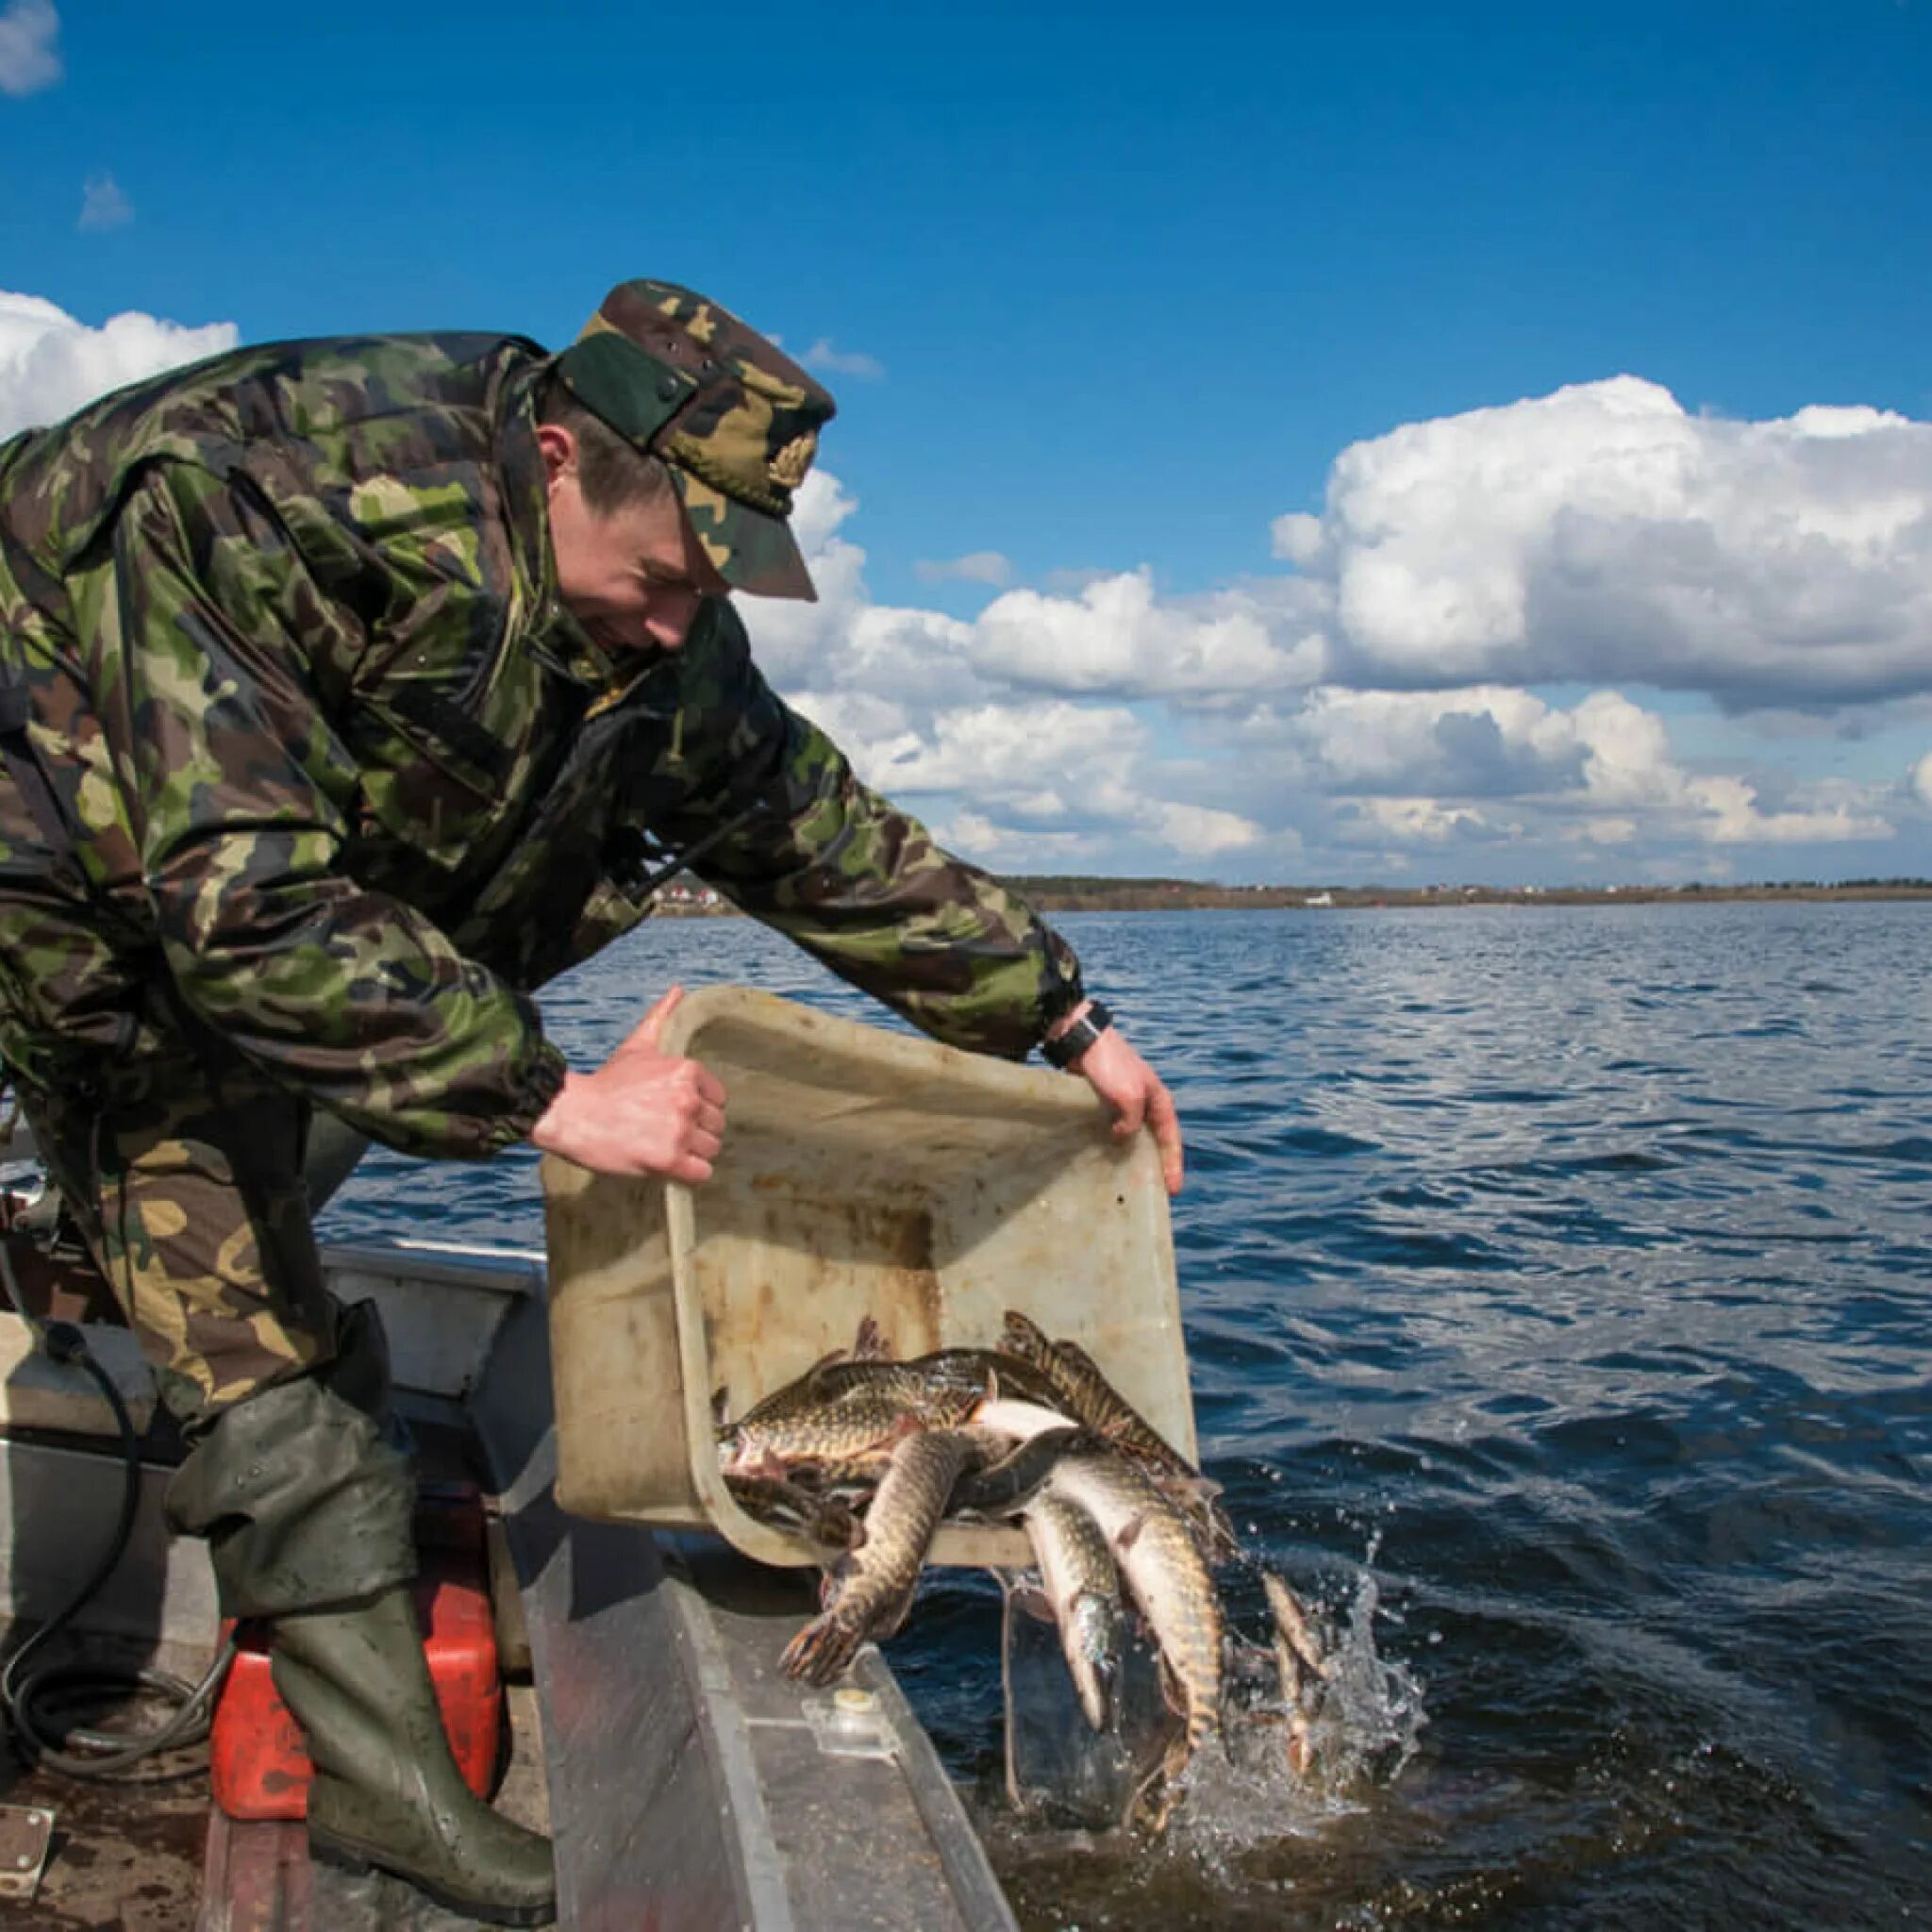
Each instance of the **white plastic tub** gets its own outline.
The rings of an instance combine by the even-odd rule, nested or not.
[[[674,1013],[660,1043],[710,1067],[728,1091],[725,1145],[712,1180],[699,1187],[593,1175],[554,1157],[543,1160],[560,1506],[588,1518],[714,1528],[755,1558],[782,1565],[815,1561],[808,1543],[745,1515],[721,1481],[713,1430],[713,1397],[733,1417],[851,1341],[862,1317],[873,1316],[899,1356],[996,1343],[1007,1308],[1021,1308],[1052,1336],[1079,1341],[1140,1411],[1191,1459],[1195,1441],[1167,1201],[1151,1136],[1116,1143],[1108,1113],[1084,1082],[838,1019],[756,991],[719,987],[689,995]],[[1025,1563],[1027,1547],[1018,1531],[948,1526],[932,1553],[936,1563]]]

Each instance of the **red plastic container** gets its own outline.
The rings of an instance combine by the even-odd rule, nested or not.
[[[425,1497],[416,1524],[421,1567],[413,1592],[427,1660],[455,1760],[470,1788],[480,1796],[490,1796],[497,1769],[504,1719],[504,1701],[489,1589],[479,1498],[472,1492]],[[273,1685],[265,1629],[244,1623],[235,1660],[221,1692],[210,1731],[211,1789],[215,1803],[232,1819],[247,1821],[305,1819],[312,1771],[298,1726]]]

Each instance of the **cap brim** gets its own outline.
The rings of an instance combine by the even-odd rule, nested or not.
[[[675,461],[666,464],[701,547],[721,577],[734,589],[755,595],[816,602],[816,591],[801,551],[786,520],[750,508],[724,494]]]

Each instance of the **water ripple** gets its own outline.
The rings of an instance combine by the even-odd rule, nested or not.
[[[1408,1687],[1404,1746],[1332,1800],[1205,1776],[1186,1829],[1157,1848],[1017,1829],[986,1796],[993,1849],[1027,1927],[1857,1927],[1932,1918],[1932,1036],[1924,987],[1932,907],[1736,905],[1067,918],[1090,976],[1174,1087],[1190,1134],[1190,1185],[1174,1217],[1203,1447],[1246,1541],[1337,1613],[1362,1611],[1364,1653]],[[545,996],[549,1022],[580,1065],[608,1051],[663,983],[750,980],[847,1014],[879,1015],[768,932],[740,921],[649,927]],[[997,1593],[979,1578],[949,1576],[930,1588],[891,1654],[955,1771],[984,1795],[997,1788]],[[533,1243],[541,1238],[528,1158],[439,1171],[378,1156],[330,1216],[332,1233],[418,1229]],[[1229,1595],[1251,1629],[1257,1591],[1243,1570]]]

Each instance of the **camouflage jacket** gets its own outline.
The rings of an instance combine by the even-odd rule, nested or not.
[[[608,941],[646,913],[637,884],[651,849],[691,850],[697,874],[931,1034],[969,1048],[1022,1058],[1079,991],[1074,957],[1025,907],[860,784],[831,741],[770,691],[731,605],[708,602],[683,648],[614,662],[558,603],[532,402],[543,352],[519,338],[442,335],[281,344],[244,350],[118,393],[61,425],[0,444],[0,662],[31,703],[30,741],[77,841],[70,857],[35,839],[17,797],[0,815],[0,903],[27,887],[34,919],[0,915],[0,966],[9,982],[83,987],[37,1023],[102,1045],[101,1014],[113,1013],[137,1056],[158,974],[182,1005],[288,1085],[392,1146],[440,1155],[481,1155],[525,1135],[563,1077],[526,991]],[[91,932],[97,958],[64,980],[53,952]]]

